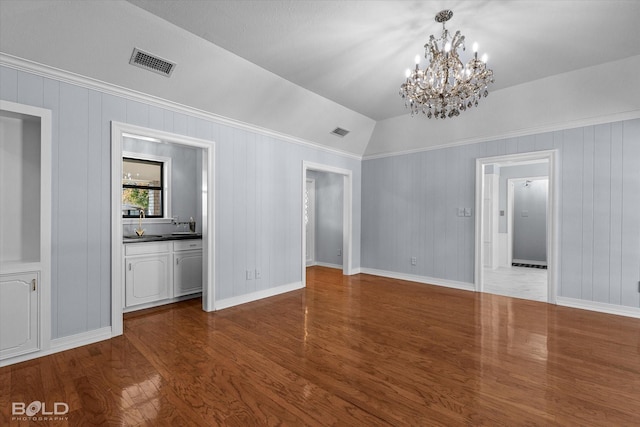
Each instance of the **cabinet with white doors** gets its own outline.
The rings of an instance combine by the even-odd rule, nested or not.
[[[50,295],[51,221],[51,110],[5,101],[0,101],[0,205],[0,366],[32,358],[41,350],[48,350],[50,345],[51,325]]]
[[[125,311],[131,311],[173,302],[198,293],[202,292],[202,241],[198,239],[188,239],[188,240],[129,243],[124,244],[125,292],[125,299],[124,303]]]
[[[202,291],[202,240],[185,240],[183,241],[173,241],[173,263],[174,269],[173,296],[176,297],[197,293]]]
[[[38,333],[39,320],[38,311],[38,272],[24,272],[26,273],[6,274],[0,275],[0,312],[3,320],[0,324],[0,359],[3,359],[39,350]]]

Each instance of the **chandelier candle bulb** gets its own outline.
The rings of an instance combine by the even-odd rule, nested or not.
[[[458,50],[465,51],[465,37],[457,30],[452,38],[444,24],[453,16],[453,12],[449,10],[443,10],[436,15],[435,21],[443,24],[442,34],[440,38],[431,35],[425,46],[425,57],[428,63],[424,69],[420,69],[419,54],[416,58],[415,70],[408,70],[406,80],[401,86],[400,95],[405,101],[405,107],[410,109],[412,116],[421,112],[429,118],[447,118],[458,116],[460,112],[477,105],[480,98],[488,95],[488,87],[493,81],[493,71],[486,67],[487,55],[483,55],[482,61],[478,60],[478,43],[473,44],[473,57],[465,63],[460,59]]]

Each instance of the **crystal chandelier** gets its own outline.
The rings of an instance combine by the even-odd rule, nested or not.
[[[486,54],[478,60],[478,46],[475,42],[473,46],[474,55],[464,66],[457,53],[460,47],[465,50],[464,42],[465,38],[458,30],[452,38],[449,32],[445,27],[445,23],[453,16],[452,10],[444,10],[435,15],[435,21],[443,24],[442,36],[436,39],[432,34],[425,46],[425,56],[429,63],[424,70],[420,69],[420,56],[416,55],[416,68],[407,70],[405,83],[401,85],[400,94],[405,101],[405,106],[411,110],[412,116],[421,112],[429,118],[438,118],[455,117],[467,109],[477,105],[480,98],[488,96],[488,85],[493,82],[493,71],[486,67],[487,58]]]

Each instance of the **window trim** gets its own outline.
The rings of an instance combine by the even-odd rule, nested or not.
[[[122,151],[122,158],[128,158],[138,160],[157,162],[163,164],[162,177],[163,217],[158,217],[144,218],[142,222],[149,223],[169,223],[172,221],[171,208],[171,194],[170,190],[171,176],[171,158],[144,153],[126,151]],[[130,218],[122,216],[123,224],[138,224],[139,218]],[[121,182],[121,193],[123,187]]]

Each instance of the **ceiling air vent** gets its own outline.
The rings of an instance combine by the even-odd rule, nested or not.
[[[346,136],[350,131],[347,130],[339,127],[337,127],[330,133],[337,136],[342,137]]]
[[[167,77],[171,76],[176,64],[165,60],[158,57],[135,48],[134,49],[129,64],[163,75]]]

